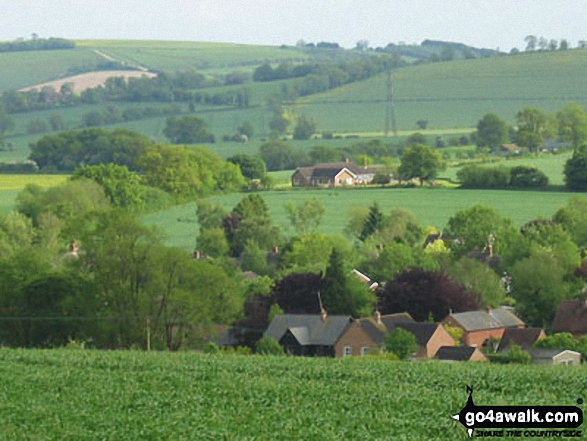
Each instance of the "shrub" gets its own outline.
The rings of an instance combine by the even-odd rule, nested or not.
[[[386,336],[384,344],[387,351],[395,354],[399,359],[404,360],[418,349],[416,338],[413,334],[400,328],[397,328]]]
[[[286,355],[281,345],[274,339],[266,335],[262,339],[257,342],[255,350],[256,353],[262,355],[274,355],[281,356]]]
[[[502,166],[492,167],[484,167],[477,165],[470,165],[464,167],[457,172],[457,176],[463,188],[479,188],[492,189],[507,188],[510,182],[510,170],[507,168]]]
[[[204,353],[209,354],[216,354],[220,352],[220,348],[219,345],[213,342],[209,342],[204,346],[203,351]]]
[[[510,174],[510,184],[512,187],[525,188],[543,188],[548,186],[549,181],[547,176],[541,171],[533,167],[521,166],[516,166],[511,169]]]

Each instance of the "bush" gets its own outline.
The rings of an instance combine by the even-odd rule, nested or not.
[[[404,360],[418,349],[418,345],[415,336],[410,332],[400,328],[397,328],[387,335],[384,342],[385,348],[388,352],[391,352],[396,355],[399,359]]]
[[[203,351],[204,353],[209,354],[216,354],[220,352],[220,348],[219,345],[213,342],[209,342],[204,346]]]
[[[257,342],[255,350],[256,353],[262,355],[274,355],[281,356],[286,355],[281,345],[274,339],[266,335],[262,339]]]
[[[477,165],[470,165],[464,167],[456,173],[462,188],[494,189],[507,188],[510,183],[510,170],[507,168],[502,166],[492,167],[484,167]]]
[[[516,166],[511,169],[510,174],[510,184],[512,187],[523,188],[543,188],[548,186],[549,181],[547,176],[541,171],[533,167],[521,166]]]

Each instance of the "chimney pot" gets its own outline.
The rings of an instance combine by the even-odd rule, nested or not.
[[[382,324],[381,315],[381,314],[377,309],[375,312],[375,319],[377,324],[380,325]]]
[[[323,307],[321,310],[321,317],[322,321],[326,321],[327,317],[327,313],[325,309]]]

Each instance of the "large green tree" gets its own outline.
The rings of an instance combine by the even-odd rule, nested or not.
[[[583,144],[575,150],[571,158],[569,158],[565,164],[564,171],[565,184],[569,190],[578,191],[587,191],[587,144]]]
[[[508,127],[506,122],[502,120],[499,116],[493,113],[489,113],[484,115],[477,125],[477,147],[488,147],[492,150],[496,150],[500,145],[508,141]]]
[[[289,201],[284,205],[288,218],[298,234],[303,234],[315,231],[321,224],[323,220],[325,209],[323,203],[318,198],[314,197],[315,198],[306,199],[296,206],[292,201]]]
[[[398,171],[399,175],[402,180],[409,180],[415,178],[419,179],[421,186],[426,181],[430,180],[437,176],[438,172],[444,169],[445,165],[439,153],[430,147],[421,144],[417,144],[407,148],[401,158],[401,164]]]
[[[209,143],[214,142],[214,135],[207,130],[207,123],[201,118],[194,116],[184,116],[182,117],[171,117],[167,119],[166,126],[163,130],[163,134],[174,144],[182,144]]]
[[[516,115],[517,127],[517,134],[516,136],[518,145],[528,147],[530,151],[538,153],[543,143],[545,136],[552,134],[550,129],[548,116],[542,109],[526,106]]]
[[[556,115],[558,123],[558,133],[560,141],[569,141],[574,149],[577,149],[587,138],[587,114],[584,108],[580,104],[574,103],[567,103]]]

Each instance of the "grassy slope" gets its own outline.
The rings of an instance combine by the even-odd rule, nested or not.
[[[230,356],[210,356],[188,353],[41,350],[18,350],[0,349],[1,419],[3,423],[0,439],[51,439],[74,440],[107,439],[143,440],[147,439],[210,440],[230,439],[289,440],[393,439],[397,440],[466,439],[465,429],[449,416],[459,412],[466,402],[466,385],[473,385],[476,405],[576,405],[576,400],[587,393],[585,366],[570,368],[566,366],[517,366],[464,363],[416,363],[354,358],[345,360]]]
[[[428,120],[431,128],[458,127],[473,127],[485,112],[495,112],[512,124],[515,120],[515,114],[526,105],[538,106],[550,112],[554,111],[570,100],[587,103],[587,84],[584,80],[584,73],[587,66],[587,50],[576,49],[561,52],[536,54],[438,63],[404,68],[395,73],[395,101],[396,117],[399,129],[414,129],[418,119]],[[326,101],[386,100],[386,75],[381,75],[364,82],[353,84],[305,99],[308,105],[300,104],[295,106],[295,110],[316,118],[320,128],[331,130],[382,130],[385,119],[385,102],[373,103],[317,104]]]
[[[335,189],[275,191],[259,193],[265,200],[275,222],[286,232],[292,233],[283,205],[288,201],[299,202],[307,198],[316,197],[322,201],[326,209],[321,232],[333,234],[341,233],[348,222],[348,211],[357,206],[367,206],[376,200],[384,211],[400,207],[412,211],[424,226],[431,225],[440,228],[444,227],[450,217],[460,210],[468,208],[478,203],[497,208],[503,215],[512,219],[519,226],[530,220],[542,217],[549,218],[572,197],[577,194],[560,192],[428,189],[362,189],[358,189]],[[145,223],[160,226],[168,234],[168,244],[192,251],[198,233],[195,202],[145,217]],[[245,195],[242,194],[230,194],[211,198],[229,210]]]

